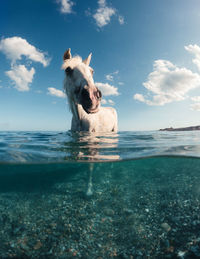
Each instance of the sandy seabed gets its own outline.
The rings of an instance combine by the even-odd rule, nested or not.
[[[77,173],[61,181],[56,181],[44,190],[40,189],[28,191],[17,190],[1,191],[0,196],[0,258],[95,258],[126,258],[130,259],[137,258],[200,258],[200,190],[199,186],[200,176],[182,172],[175,175],[155,172],[153,177],[133,171],[129,173],[123,171],[113,174],[111,170],[102,172],[101,166],[96,166],[93,175],[93,195],[87,197],[86,193],[89,177],[87,173]]]

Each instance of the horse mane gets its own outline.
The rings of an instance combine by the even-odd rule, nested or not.
[[[74,56],[73,58],[69,59],[65,59],[63,65],[62,64],[62,68],[64,71],[67,67],[71,67],[72,69],[82,62],[82,58],[79,56]]]
[[[63,71],[64,70],[68,67],[71,67],[72,69],[78,65],[78,64],[82,63],[82,59],[81,57],[77,55],[77,56],[72,57],[74,58],[64,60],[64,62],[62,66]],[[69,107],[72,113],[73,113],[73,102],[74,104],[73,96],[71,96],[71,94],[69,86],[68,87],[69,82],[65,76],[64,83],[64,90],[67,96]]]
[[[64,80],[64,86],[63,84],[64,91],[66,94],[68,102],[69,108],[71,111],[72,113],[73,111],[73,101],[72,97],[70,93],[70,90],[68,85],[68,81],[66,80],[66,76]]]

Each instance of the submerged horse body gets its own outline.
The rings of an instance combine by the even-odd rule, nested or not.
[[[70,109],[73,115],[72,119],[71,130],[74,131],[104,132],[117,132],[117,114],[115,109],[111,107],[101,107],[100,103],[102,96],[101,91],[95,86],[93,78],[93,69],[89,66],[91,59],[91,54],[84,60],[78,56],[72,57],[70,48],[64,54],[63,58],[64,62],[62,67],[65,71],[64,88],[66,94],[68,98]]]

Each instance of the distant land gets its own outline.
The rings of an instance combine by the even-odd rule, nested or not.
[[[175,128],[172,127],[168,128],[161,129],[158,131],[189,131],[200,130],[200,126],[191,126],[189,127]]]

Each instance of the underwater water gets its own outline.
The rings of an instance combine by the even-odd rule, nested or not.
[[[200,131],[182,132],[161,132],[121,132],[114,134],[99,135],[86,133],[56,132],[0,132],[0,258],[137,258],[200,258],[200,135]]]

